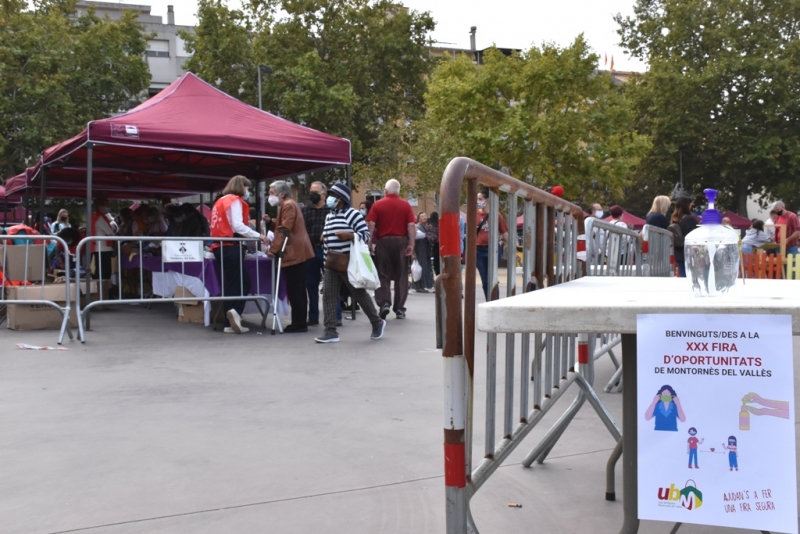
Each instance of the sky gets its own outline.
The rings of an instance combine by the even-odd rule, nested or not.
[[[434,40],[446,46],[470,48],[469,30],[472,25],[477,27],[476,41],[478,50],[494,45],[503,48],[526,49],[544,42],[552,42],[559,46],[569,46],[580,33],[584,33],[589,44],[600,57],[599,67],[608,69],[609,65],[604,65],[604,57],[610,62],[613,56],[615,71],[644,71],[645,65],[627,56],[618,45],[617,25],[612,18],[615,14],[632,15],[634,0],[482,0],[401,0],[404,5],[417,11],[429,11],[438,25],[433,34]],[[167,4],[174,5],[176,24],[192,25],[196,23],[196,0],[127,0],[123,3],[151,4],[151,14],[162,16],[166,22]],[[239,7],[238,0],[229,0],[229,6]]]

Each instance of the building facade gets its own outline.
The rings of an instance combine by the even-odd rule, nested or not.
[[[125,11],[135,11],[138,15],[138,20],[143,26],[146,33],[154,35],[148,40],[147,60],[151,76],[151,82],[148,91],[148,97],[153,96],[169,85],[184,74],[183,64],[190,55],[185,49],[185,44],[178,34],[181,29],[193,33],[195,29],[191,26],[175,25],[173,6],[168,6],[167,22],[163,21],[162,17],[150,15],[151,7],[146,5],[140,5],[104,2],[98,2],[82,0],[76,6],[79,13],[85,13],[91,5],[100,18],[107,17],[112,20],[119,20]]]

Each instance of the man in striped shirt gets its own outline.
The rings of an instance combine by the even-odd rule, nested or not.
[[[323,287],[323,308],[325,333],[314,340],[319,343],[332,343],[340,341],[337,329],[336,306],[339,300],[341,284],[345,284],[355,300],[366,314],[372,325],[371,339],[376,340],[382,338],[386,323],[378,314],[370,296],[364,288],[355,289],[348,280],[346,265],[342,270],[335,270],[328,258],[331,254],[349,254],[352,243],[357,234],[367,244],[370,238],[369,230],[362,214],[350,206],[350,190],[345,184],[337,183],[330,188],[326,203],[331,212],[326,218],[325,225],[322,232],[323,248],[326,260]]]

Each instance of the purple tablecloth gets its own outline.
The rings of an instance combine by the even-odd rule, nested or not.
[[[141,258],[138,254],[132,257],[124,256],[120,265],[124,269],[136,269],[140,267],[152,272],[172,271],[203,279],[203,269],[205,273],[204,285],[210,296],[219,296],[222,292],[220,281],[220,266],[216,260],[208,258],[203,261],[201,269],[201,262],[166,262],[162,264],[162,258],[158,256],[146,255]],[[249,276],[251,284],[251,294],[271,295],[271,278],[272,258],[258,257],[244,260],[244,267]],[[280,280],[279,298],[283,300],[287,297],[285,277]]]

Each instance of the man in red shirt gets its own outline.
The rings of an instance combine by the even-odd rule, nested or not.
[[[773,210],[779,215],[774,225],[785,225],[786,231],[786,254],[798,254],[798,239],[800,236],[800,221],[795,213],[786,210],[784,202],[778,201],[773,204]],[[780,233],[782,229],[778,227],[775,241],[780,242],[781,238]]]
[[[416,218],[409,203],[399,198],[400,184],[399,180],[391,179],[385,184],[385,197],[374,204],[367,215],[367,221],[371,237],[376,244],[377,269],[379,274],[380,286],[375,292],[375,299],[380,309],[379,314],[383,320],[387,317],[390,310],[394,311],[398,319],[405,319],[405,303],[408,293],[408,257],[413,253],[416,233]],[[392,304],[390,283],[394,281],[394,300]]]
[[[692,469],[692,463],[694,460],[694,468],[699,468],[698,463],[698,445],[703,443],[704,439],[699,439],[696,437],[697,431],[693,426],[688,431],[690,437],[687,441],[687,452],[689,455],[688,468]]]

